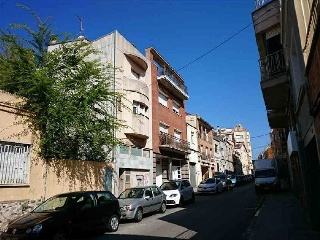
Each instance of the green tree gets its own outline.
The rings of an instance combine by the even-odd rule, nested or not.
[[[27,122],[32,130],[40,136],[40,156],[45,158],[72,159],[99,161],[110,161],[109,154],[114,147],[120,144],[120,140],[115,138],[114,132],[125,125],[115,117],[116,102],[121,96],[113,90],[113,85],[115,69],[111,64],[103,64],[94,58],[99,53],[85,40],[80,38],[69,42],[67,37],[59,41],[62,35],[54,34],[48,19],[43,21],[31,10],[22,5],[32,14],[37,23],[37,28],[34,30],[27,25],[13,24],[5,31],[1,29],[0,38],[0,88],[23,98],[23,102],[19,107],[28,112]],[[48,48],[53,39],[60,43],[52,45]]]

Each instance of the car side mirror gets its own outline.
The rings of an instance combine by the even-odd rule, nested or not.
[[[145,196],[145,199],[148,200],[150,199],[150,196]]]

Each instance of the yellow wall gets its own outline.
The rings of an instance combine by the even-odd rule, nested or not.
[[[0,185],[0,201],[10,201],[30,199],[45,199],[59,193],[81,190],[103,190],[104,169],[107,167],[112,167],[109,163],[74,160],[49,160],[47,161],[37,156],[37,140],[28,129],[27,125],[17,122],[21,119],[19,110],[10,106],[10,102],[16,102],[17,98],[10,94],[0,91],[0,140],[14,142],[32,144],[32,151],[30,159],[29,185],[21,186],[6,186]]]

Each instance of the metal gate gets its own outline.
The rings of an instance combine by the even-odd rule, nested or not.
[[[0,142],[0,185],[15,185],[28,184],[29,180],[29,161],[30,145],[24,144],[12,143],[4,142]]]

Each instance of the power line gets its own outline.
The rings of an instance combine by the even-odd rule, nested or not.
[[[224,44],[229,41],[233,38],[238,35],[243,31],[253,24],[253,22],[250,22],[250,23],[232,35],[230,36],[219,44],[200,56],[194,60],[190,62],[182,67],[178,69],[177,68],[177,72],[187,67],[195,62],[196,62],[202,58],[218,48]],[[263,14],[256,19],[254,20],[256,21],[268,13],[275,8],[277,8],[280,6],[278,5],[271,8]],[[267,20],[274,16],[274,14],[266,19],[265,19],[256,24],[259,24]]]
[[[210,53],[224,44],[239,34],[253,24],[252,22],[250,23],[246,26],[241,29],[240,30],[229,37],[216,46],[205,53],[203,54],[199,57],[185,65],[177,70],[177,72],[187,67],[195,62],[199,60]]]
[[[268,144],[266,145],[257,147],[250,149],[252,150],[265,147],[270,146],[270,144]]]
[[[251,139],[255,138],[259,138],[270,134],[268,133],[260,135],[257,136],[251,137],[250,136]]]

